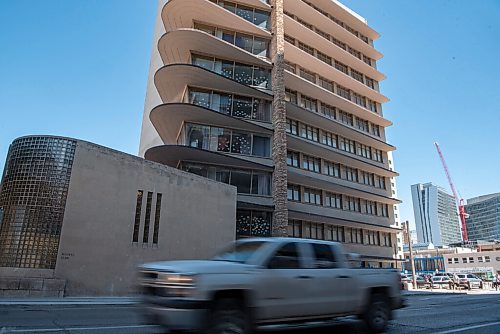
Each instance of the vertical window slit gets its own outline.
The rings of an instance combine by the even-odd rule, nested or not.
[[[158,244],[159,227],[160,223],[160,216],[161,206],[162,194],[158,192],[156,200],[155,213],[155,218],[153,234],[153,244]]]
[[[146,207],[145,220],[144,226],[143,243],[148,243],[149,237],[149,229],[150,225],[151,211],[152,197],[153,193],[152,192],[148,192],[147,197]]]
[[[139,230],[141,213],[142,205],[143,191],[138,189],[137,194],[136,207],[135,218],[133,234],[133,242],[138,242]]]

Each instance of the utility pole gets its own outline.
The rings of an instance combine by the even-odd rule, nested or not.
[[[409,221],[407,220],[406,222],[407,234],[409,237],[409,246],[410,260],[412,272],[412,283],[414,288],[418,288],[416,282],[416,276],[414,260],[413,256],[412,243],[411,235],[410,234]]]

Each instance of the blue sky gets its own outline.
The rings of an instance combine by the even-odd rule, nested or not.
[[[500,191],[500,180],[498,176],[500,133],[500,0],[467,1],[463,0],[345,0],[341,1],[363,16],[382,36],[374,45],[385,55],[377,67],[389,78],[381,83],[382,92],[392,100],[384,106],[384,115],[395,123],[387,131],[389,141],[396,146],[395,165],[401,176],[397,179],[399,196],[404,202],[401,206],[401,218],[413,221],[410,184],[430,181],[450,189],[433,143],[439,141],[457,187],[464,198]],[[157,0],[101,0],[67,1],[0,0],[0,175],[2,170],[9,144],[17,137],[30,134],[53,134],[79,138],[137,155]]]

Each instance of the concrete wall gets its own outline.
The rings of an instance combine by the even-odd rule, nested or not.
[[[236,188],[99,146],[84,142],[78,142],[71,177],[55,273],[55,278],[66,279],[66,295],[124,295],[133,291],[136,266],[146,261],[172,259],[204,258],[215,252],[220,247],[235,238]],[[144,191],[139,238],[139,242],[132,243],[138,189]],[[153,192],[149,242],[143,243],[143,234],[147,192]],[[156,196],[157,192],[162,194],[162,203],[160,216],[159,241],[157,245],[152,243]]]

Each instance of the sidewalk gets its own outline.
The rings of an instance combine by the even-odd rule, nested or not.
[[[493,290],[489,289],[480,289],[466,290],[460,289],[462,290],[439,289],[413,289],[411,290],[403,290],[402,293],[403,296],[422,295],[440,295],[459,294],[464,295],[493,294],[500,294],[500,290],[498,291]]]
[[[138,297],[64,297],[62,298],[0,298],[0,305],[127,305],[134,304],[140,301]]]

